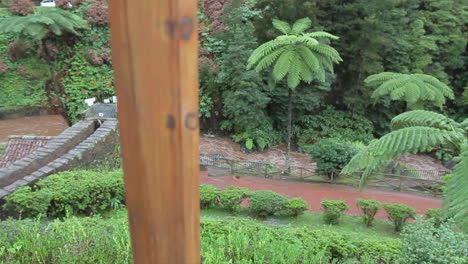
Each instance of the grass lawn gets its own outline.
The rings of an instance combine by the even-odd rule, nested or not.
[[[284,226],[301,227],[305,226],[313,230],[324,230],[350,234],[350,235],[362,238],[372,238],[381,237],[398,238],[399,236],[393,229],[393,225],[390,221],[378,219],[374,219],[374,225],[370,228],[365,226],[361,216],[343,215],[340,219],[339,225],[329,225],[324,223],[322,219],[322,213],[318,212],[305,212],[304,214],[296,218],[290,217],[278,217],[268,218],[264,220],[258,220],[270,225]],[[201,218],[222,218],[233,215],[224,210],[214,209],[203,209],[201,212]],[[245,212],[241,212],[240,214],[235,216],[241,218],[252,218]]]

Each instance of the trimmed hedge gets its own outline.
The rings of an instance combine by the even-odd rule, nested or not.
[[[281,215],[285,213],[285,210],[288,204],[288,199],[277,193],[272,191],[255,191],[250,194],[249,200],[249,212],[259,217],[264,217],[276,215]]]
[[[207,185],[201,184],[200,187],[200,207],[203,208],[210,208],[215,207],[219,201],[220,195],[221,195],[221,191],[216,187],[212,185]]]
[[[303,212],[308,210],[309,209],[309,205],[307,202],[300,198],[293,198],[289,200],[287,205],[286,206],[287,215],[296,217],[302,214],[303,214]]]
[[[248,197],[249,197],[250,191],[248,188],[242,187],[230,186],[220,193],[219,203],[221,207],[231,212],[236,212],[240,209],[240,205],[242,201]]]
[[[373,221],[376,214],[382,207],[382,205],[379,201],[372,199],[367,200],[359,198],[358,200],[357,198],[357,205],[359,209],[363,212],[363,216],[364,222],[368,227],[372,226]]]
[[[416,211],[414,208],[404,204],[390,203],[384,205],[384,209],[386,210],[389,220],[393,222],[395,227],[395,231],[398,232],[402,231],[403,226],[408,219],[414,219],[416,215]]]
[[[339,223],[339,219],[344,212],[350,209],[348,205],[342,200],[323,200],[321,203],[321,208],[324,212],[324,215],[323,215],[325,223],[329,224],[336,225]]]
[[[51,217],[63,216],[69,214],[79,214],[90,215],[111,208],[115,208],[124,203],[124,187],[122,173],[118,171],[104,173],[85,170],[79,170],[77,171],[68,171],[49,176],[39,181],[32,187],[26,186],[20,188],[10,195],[6,197],[5,209],[13,210],[26,217],[35,217],[39,215]]]

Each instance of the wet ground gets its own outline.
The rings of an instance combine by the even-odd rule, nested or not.
[[[42,116],[34,116],[18,118],[19,119],[0,120],[0,143],[6,143],[9,135],[24,135],[47,136],[55,136],[59,134],[64,130],[69,127],[65,119],[60,115],[46,115]]]
[[[252,190],[272,190],[288,198],[299,197],[308,202],[310,206],[310,211],[320,211],[320,202],[324,199],[342,199],[351,207],[347,214],[361,214],[356,205],[356,200],[359,198],[368,199],[372,198],[378,200],[383,203],[399,203],[406,204],[415,208],[419,214],[423,214],[428,209],[441,207],[441,200],[437,198],[428,197],[420,195],[397,192],[369,189],[359,192],[356,188],[344,186],[327,184],[318,184],[300,183],[267,179],[254,177],[236,176],[209,177],[206,171],[200,171],[200,182],[204,184],[211,184],[223,189],[228,186],[236,186],[247,187]],[[380,210],[375,217],[382,219],[387,219],[386,215],[384,210]]]

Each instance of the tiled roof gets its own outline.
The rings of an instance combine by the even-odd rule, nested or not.
[[[49,136],[9,136],[9,139],[3,155],[0,160],[0,168],[6,167],[18,160],[22,159],[40,147],[46,145],[49,140],[53,138]]]

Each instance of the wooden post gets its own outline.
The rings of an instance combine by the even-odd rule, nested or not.
[[[200,263],[199,216],[199,191],[198,114],[197,23],[196,18],[197,0],[109,0],[112,43],[112,54],[115,73],[118,101],[118,112],[125,179],[126,201],[129,217],[134,263],[162,264],[167,263]]]

